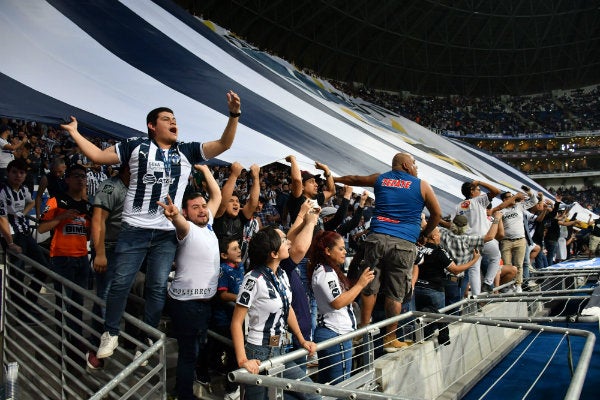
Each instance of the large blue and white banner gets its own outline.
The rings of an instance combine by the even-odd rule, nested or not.
[[[4,57],[0,64],[0,115],[52,123],[65,120],[71,115],[77,116],[83,133],[106,133],[121,138],[146,134],[145,117],[149,110],[161,106],[172,107],[177,118],[181,140],[213,140],[221,135],[228,118],[225,94],[229,90],[237,91],[242,101],[242,118],[233,147],[220,157],[223,161],[238,161],[247,167],[254,163],[261,165],[283,160],[288,154],[295,154],[303,169],[313,170],[315,160],[326,163],[336,175],[355,174],[364,175],[388,170],[394,154],[401,151],[413,154],[419,166],[419,176],[431,182],[446,214],[461,200],[460,186],[464,180],[489,180],[504,189],[517,189],[523,184],[542,190],[535,182],[487,154],[460,143],[452,142],[401,116],[362,100],[345,95],[323,80],[304,74],[292,65],[258,50],[209,22],[197,19],[167,0],[126,0],[118,1],[68,0],[3,0],[0,4],[0,35]]]

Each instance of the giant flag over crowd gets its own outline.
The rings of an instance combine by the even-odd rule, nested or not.
[[[233,147],[221,156],[225,162],[239,161],[245,166],[281,161],[289,154],[295,154],[304,170],[313,168],[315,159],[325,163],[338,175],[353,174],[365,175],[388,170],[394,154],[401,151],[413,154],[419,166],[419,176],[429,181],[436,191],[445,214],[461,199],[460,186],[464,180],[476,179],[494,182],[504,189],[518,189],[523,182],[537,190],[544,190],[522,174],[483,152],[452,142],[397,114],[338,91],[326,81],[303,73],[289,63],[259,50],[212,23],[194,17],[168,0],[132,0],[110,1],[78,0],[3,0],[0,4],[0,34],[4,56],[0,62],[0,115],[12,118],[57,123],[75,115],[83,133],[111,135],[118,138],[146,135],[145,116],[149,110],[161,106],[172,107],[177,118],[181,140],[211,140],[219,136],[228,119],[225,94],[229,89],[237,92],[242,100],[242,118]]]

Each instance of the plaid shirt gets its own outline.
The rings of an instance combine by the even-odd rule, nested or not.
[[[450,254],[457,265],[464,264],[471,260],[473,256],[473,251],[475,247],[480,248],[484,245],[483,235],[456,235],[449,230],[442,227],[439,227],[441,238],[441,244]]]

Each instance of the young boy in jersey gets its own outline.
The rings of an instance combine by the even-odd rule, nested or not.
[[[245,272],[242,260],[242,253],[239,241],[232,237],[227,237],[219,240],[219,248],[221,260],[217,294],[218,298],[213,309],[214,327],[215,332],[226,337],[231,338],[230,327],[233,310]],[[232,349],[227,346],[223,346],[219,344],[217,353],[220,357],[224,354],[225,358],[221,358],[224,371],[227,372],[237,369],[235,354]],[[226,386],[226,391],[230,394],[237,390],[238,385],[227,381]]]

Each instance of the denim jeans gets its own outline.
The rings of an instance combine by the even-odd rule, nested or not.
[[[456,278],[455,277],[456,281],[452,281],[447,277],[443,279],[445,296],[445,305],[447,306],[456,303],[462,299],[462,294],[460,284],[463,279],[461,278]]]
[[[468,278],[471,285],[471,293],[478,296],[481,292],[481,286],[482,282],[494,287],[494,279],[498,270],[501,256],[498,243],[495,239],[485,243],[481,252],[482,257],[468,269]],[[481,265],[483,257],[486,257],[488,261],[487,269],[482,280],[482,274]]]
[[[536,269],[540,269],[547,268],[548,266],[548,261],[546,256],[544,253],[544,249],[543,246],[535,260],[535,267]]]
[[[61,276],[87,290],[88,280],[90,269],[88,255],[80,257],[73,257],[61,256],[51,257],[51,269]],[[82,334],[82,327],[81,323],[82,317],[82,311],[73,306],[66,304],[66,310],[74,317],[67,317],[67,326],[80,335]],[[83,295],[65,287],[65,293],[67,297],[77,304],[83,306]],[[54,287],[57,292],[61,293],[63,288],[61,283],[54,281]],[[62,303],[61,296],[56,296],[56,303],[59,310],[63,307]],[[59,320],[65,315],[57,311],[60,315],[55,315]]]
[[[172,331],[178,342],[178,356],[176,372],[176,386],[177,396],[179,400],[194,400],[193,388],[195,367],[198,356],[200,345],[206,342],[208,325],[211,313],[211,305],[210,301],[191,300],[187,301],[182,301],[169,298],[167,302],[167,309],[172,321]]]
[[[107,294],[107,298],[105,322],[105,330],[114,336],[119,334],[120,321],[126,306],[128,295],[136,276],[145,258],[147,263],[145,286],[145,301],[144,322],[153,327],[158,326],[165,302],[168,276],[171,270],[177,247],[176,235],[174,230],[168,231],[135,227],[123,222],[115,253],[117,260],[113,279]]]
[[[417,311],[435,312],[439,312],[438,310],[445,306],[445,293],[431,288],[415,286],[415,303]],[[432,327],[440,330],[440,344],[442,344],[446,341],[442,339],[443,337],[448,338],[448,332],[447,323],[433,323]]]
[[[107,260],[107,269],[103,272],[94,271],[94,275],[96,283],[96,294],[98,297],[106,302],[109,287],[114,275],[114,270],[116,265],[115,250],[114,246],[105,245],[105,253]],[[94,302],[93,311],[95,315],[102,319],[106,318],[105,317],[106,308]],[[101,334],[104,326],[94,319],[92,324],[95,330]],[[99,345],[99,339],[94,338],[95,345]]]
[[[285,353],[286,349],[282,347],[276,347],[255,345],[250,343],[245,343],[246,359],[256,359],[263,361]],[[244,385],[241,399],[250,400],[268,400],[268,392],[267,388],[253,385]],[[285,364],[285,370],[282,374],[284,378],[304,381],[305,382],[311,382],[313,381],[292,361]],[[313,400],[317,400],[321,399],[321,395],[288,391],[284,391],[284,399]]]
[[[352,341],[348,340],[326,349],[319,350],[319,361],[318,382],[324,384],[329,383],[333,385],[338,383],[346,379],[350,378],[352,365]],[[318,343],[339,336],[339,334],[329,328],[318,326],[315,330],[315,342]]]
[[[549,265],[553,265],[554,263],[554,257],[557,250],[558,242],[556,241],[546,240],[545,243],[545,247],[547,251],[546,257],[547,259],[547,264]]]
[[[297,266],[299,274],[303,284],[304,288],[309,300],[309,306],[311,317],[311,338],[304,338],[307,340],[312,340],[317,323],[317,318],[318,312],[316,300],[312,289],[312,285],[308,278],[307,270],[307,266],[309,259],[305,257]]]

